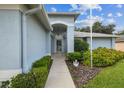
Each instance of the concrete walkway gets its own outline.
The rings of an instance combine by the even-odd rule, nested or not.
[[[66,64],[64,60],[65,60],[65,57],[61,54],[56,54],[52,57],[53,59],[53,63],[51,67],[49,75],[46,83],[45,88],[75,88],[75,86],[71,77],[70,73]]]

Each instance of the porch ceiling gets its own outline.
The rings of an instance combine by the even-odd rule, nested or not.
[[[60,34],[66,32],[67,28],[67,26],[62,24],[55,24],[51,26],[53,27],[53,33]]]

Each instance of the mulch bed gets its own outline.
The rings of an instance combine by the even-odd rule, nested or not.
[[[74,82],[76,87],[79,88],[83,85],[87,84],[89,80],[90,80],[95,76],[101,71],[101,68],[93,67],[92,69],[89,67],[85,66],[82,64],[81,63],[78,67],[74,67],[72,63],[73,62],[66,61],[66,63],[68,67]]]

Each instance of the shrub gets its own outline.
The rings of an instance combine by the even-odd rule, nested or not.
[[[36,61],[34,64],[33,62],[32,69],[29,73],[25,74],[19,74],[16,76],[12,78],[10,86],[14,88],[40,88],[44,87],[47,79],[49,70],[52,63],[51,57],[50,56],[46,56],[42,58],[41,59]]]
[[[10,81],[8,79],[7,81],[3,81],[1,87],[2,88],[9,88]]]
[[[93,51],[93,56],[92,54],[93,60],[93,66],[101,67],[108,66],[112,65],[119,61],[119,60],[124,59],[124,53],[119,51],[117,51],[113,49],[102,48],[98,48],[94,50]],[[87,52],[83,53],[84,63],[86,65],[90,65],[90,51],[85,51]]]
[[[49,56],[44,56],[44,57],[40,59],[33,63],[32,68],[40,67],[43,66],[47,66],[48,68],[49,69],[52,63],[51,57]]]
[[[33,68],[32,71],[34,74],[36,83],[36,87],[39,88],[43,88],[45,85],[48,75],[48,71],[46,67],[41,67],[37,68]]]
[[[67,55],[67,59],[72,62],[76,60],[80,61],[82,58],[82,54],[79,52],[75,52],[71,53],[68,53]]]
[[[11,81],[11,85],[9,85],[13,88],[40,88],[44,87],[47,79],[48,73],[48,69],[45,67],[39,67],[37,68],[33,68],[32,71],[26,74],[19,74],[15,77],[13,77]]]
[[[87,51],[89,48],[89,44],[86,42],[80,39],[75,39],[74,42],[74,51],[79,52],[83,51]]]
[[[19,74],[15,77],[12,78],[10,86],[13,88],[34,88],[36,85],[35,79],[33,73],[29,72],[31,73],[23,74]]]

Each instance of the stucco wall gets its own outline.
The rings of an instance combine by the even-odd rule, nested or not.
[[[27,16],[27,47],[28,63],[30,69],[32,64],[32,63],[43,56],[48,54],[49,45],[48,43],[50,42],[48,38],[49,34],[49,32],[46,32],[44,28],[43,28],[41,23],[39,23],[37,19],[35,17],[31,16]]]
[[[67,38],[65,42],[65,40],[62,41],[64,41],[63,46],[63,51],[61,52],[73,52],[74,50],[74,16],[60,15],[49,15],[49,18],[51,25],[56,24],[63,24],[67,26],[67,29],[66,34]],[[54,50],[56,50],[56,45],[55,48]]]
[[[114,39],[110,38],[93,38],[93,43],[92,48],[95,49],[99,47],[113,48],[115,47],[115,39],[113,38]],[[90,38],[87,38],[87,41],[89,44],[90,47]]]
[[[57,15],[59,16],[55,15],[57,16],[53,15],[55,16],[50,15],[49,18],[51,24],[53,24],[57,22],[59,23],[59,22],[64,24],[67,25],[67,24],[70,25],[74,25],[74,17],[72,16],[73,17],[69,16],[61,16]]]
[[[117,50],[124,51],[124,42],[116,42],[115,45],[115,49]]]
[[[22,52],[24,48],[26,49],[26,54],[25,54],[27,58],[27,64],[29,68],[31,67],[32,63],[33,62],[45,55],[50,54],[50,46],[50,31],[47,32],[39,21],[39,20],[31,16],[26,16],[27,20],[25,21],[26,25],[26,29],[25,29],[27,34],[25,34],[26,40],[25,38],[27,48],[23,47],[23,32],[24,34],[22,27],[23,29],[23,20],[22,18],[20,9],[24,10],[26,9],[22,6],[24,5],[4,5],[6,6],[0,5],[0,80],[4,80],[8,79],[12,76],[17,74],[18,73],[22,72],[23,58],[24,57]]]
[[[74,52],[74,26],[68,26],[67,31],[67,52]]]
[[[0,10],[0,70],[6,70],[17,69],[21,69],[21,16],[19,11],[17,10]]]
[[[55,39],[51,34],[51,53],[54,53],[55,42],[54,38]]]

